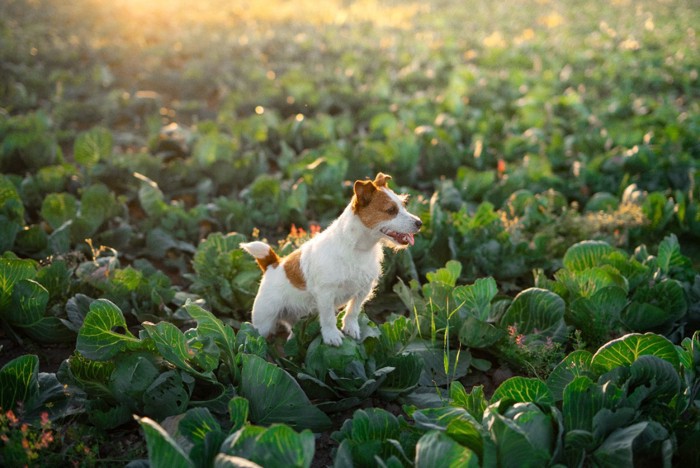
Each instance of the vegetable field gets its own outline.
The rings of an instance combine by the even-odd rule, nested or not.
[[[286,466],[385,467],[700,466],[700,7],[685,0],[524,0],[517,2],[360,0],[356,1],[2,0],[0,16],[0,466],[263,467]],[[380,285],[361,317],[362,339],[333,347],[322,344],[317,318],[297,322],[292,335],[263,340],[248,322],[261,274],[254,260],[239,248],[239,243],[264,238],[283,256],[328,226],[350,200],[353,182],[381,172],[392,174],[391,188],[411,195],[407,208],[424,221],[412,247],[386,256]]]

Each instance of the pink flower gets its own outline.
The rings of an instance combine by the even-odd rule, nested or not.
[[[7,417],[11,425],[16,425],[19,421],[17,417],[15,415],[12,410],[8,410],[6,413],[6,417]]]

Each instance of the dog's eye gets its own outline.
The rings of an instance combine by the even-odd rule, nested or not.
[[[399,209],[398,208],[396,205],[392,205],[391,207],[386,210],[387,214],[391,215],[395,215],[398,214]]]

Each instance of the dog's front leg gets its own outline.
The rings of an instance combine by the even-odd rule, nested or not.
[[[361,308],[362,300],[358,300],[354,297],[347,304],[343,320],[342,331],[347,335],[357,340],[360,340],[360,329],[358,321],[359,312]]]
[[[348,302],[343,320],[342,331],[347,335],[357,340],[361,339],[361,334],[358,319],[360,311],[362,306],[369,298],[371,294],[372,288],[369,289],[355,296]]]
[[[323,294],[316,297],[316,301],[318,309],[321,328],[321,333],[325,344],[336,346],[342,345],[343,335],[337,326],[334,302],[332,296]]]

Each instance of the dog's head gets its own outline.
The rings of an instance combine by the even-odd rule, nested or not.
[[[352,210],[359,218],[365,227],[369,228],[379,239],[394,248],[406,247],[414,244],[414,234],[419,231],[422,223],[418,217],[408,212],[406,208],[407,195],[397,195],[386,184],[392,177],[382,173],[378,173],[374,180],[357,180],[354,185],[354,196],[352,202]]]

